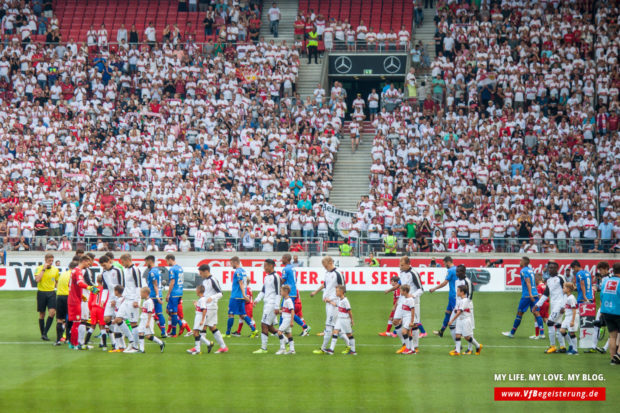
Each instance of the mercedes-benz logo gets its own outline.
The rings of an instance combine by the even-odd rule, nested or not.
[[[337,72],[343,74],[350,72],[352,68],[352,62],[350,58],[346,56],[340,56],[335,59],[334,63],[334,67]]]
[[[392,74],[398,72],[401,68],[401,63],[397,56],[389,56],[384,59],[383,65],[386,72]]]

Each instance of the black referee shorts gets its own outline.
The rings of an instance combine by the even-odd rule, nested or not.
[[[48,309],[56,309],[56,291],[43,291],[37,290],[37,311],[40,313],[44,313]]]
[[[620,315],[616,315],[612,314],[602,313],[602,316],[606,325],[608,332],[613,333],[611,332],[616,332],[620,330]]]
[[[68,315],[68,295],[58,295],[56,298],[56,318],[60,320],[66,320]]]

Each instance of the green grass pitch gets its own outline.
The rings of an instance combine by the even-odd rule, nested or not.
[[[318,348],[322,338],[315,335],[323,329],[324,307],[319,297],[311,298],[307,292],[302,293],[304,316],[313,329],[310,337],[296,337],[296,356],[277,356],[273,354],[278,348],[277,338],[270,337],[268,355],[255,355],[251,352],[259,347],[259,339],[228,338],[229,354],[189,356],[185,351],[193,346],[192,338],[168,339],[165,353],[161,355],[156,344],[147,342],[147,354],[111,354],[98,351],[70,351],[64,346],[58,348],[39,340],[34,292],[2,292],[0,296],[0,367],[0,412],[170,411],[259,411],[338,411],[430,411],[445,412],[468,411],[568,411],[609,411],[620,403],[620,367],[609,365],[607,355],[587,354],[571,357],[561,354],[542,354],[549,342],[528,340],[534,329],[533,316],[526,315],[515,339],[508,339],[499,334],[511,327],[519,297],[518,293],[480,293],[475,296],[476,316],[476,338],[485,345],[481,356],[450,357],[451,339],[432,336],[432,331],[440,325],[447,298],[445,293],[422,296],[422,321],[431,335],[420,340],[420,355],[402,356],[393,353],[399,348],[397,339],[380,337],[376,334],[384,329],[392,298],[379,292],[353,292],[348,294],[353,309],[358,357],[340,355],[343,345],[340,341],[334,356],[312,355],[312,350]],[[532,386],[603,386],[607,388],[607,400],[602,402],[493,402],[493,387],[498,386]],[[606,381],[548,382],[494,382],[494,373],[602,373]],[[193,322],[193,292],[186,292],[185,305],[186,320]],[[227,296],[220,301],[219,317],[220,329],[225,329]],[[262,302],[255,311],[255,319],[260,319]],[[49,337],[56,336],[53,327]],[[297,326],[293,334],[300,334]],[[244,334],[250,333],[246,325]]]

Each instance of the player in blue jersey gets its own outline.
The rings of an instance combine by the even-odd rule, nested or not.
[[[529,265],[530,261],[528,257],[522,257],[520,263],[521,269],[520,273],[522,288],[522,295],[520,300],[516,317],[511,331],[502,333],[505,337],[513,338],[515,333],[521,322],[523,314],[527,311],[531,310],[536,319],[536,323],[540,331],[544,331],[544,324],[543,320],[535,306],[535,305],[539,298],[538,292],[536,288],[535,273]]]
[[[607,327],[609,334],[609,347],[611,359],[611,364],[620,364],[620,355],[618,352],[617,340],[620,327],[620,263],[616,262],[613,266],[613,274],[603,280],[600,292],[601,305],[600,310],[602,320]]]
[[[166,299],[167,303],[167,312],[171,319],[171,335],[176,337],[176,327],[179,326],[179,335],[181,331],[182,324],[178,317],[178,307],[183,295],[183,290],[184,276],[183,269],[176,263],[174,254],[168,254],[165,258],[169,267],[169,287]]]
[[[166,326],[165,318],[163,314],[161,284],[161,274],[159,269],[155,265],[155,258],[152,254],[145,258],[145,264],[147,268],[146,273],[147,284],[150,290],[149,298],[151,298],[154,304],[154,311],[157,318],[157,323],[161,331],[161,338],[167,338],[165,330]]]
[[[579,261],[575,260],[570,265],[571,269],[575,275],[575,282],[577,289],[577,300],[578,304],[593,302],[592,277],[588,270],[583,269]]]
[[[457,279],[456,268],[454,265],[453,260],[450,256],[446,256],[443,261],[445,266],[448,270],[445,280],[437,286],[430,289],[429,292],[431,293],[449,284],[449,301],[445,311],[444,319],[440,330],[432,332],[442,338],[445,330],[448,326],[452,312],[456,304],[456,290],[455,283]],[[456,344],[455,325],[450,325],[451,335]]]
[[[309,334],[310,328],[305,322],[302,315],[302,308],[296,285],[296,280],[295,267],[291,264],[292,260],[291,255],[287,253],[282,256],[282,262],[284,265],[282,272],[282,279],[283,285],[288,285],[290,288],[289,296],[292,300],[295,306],[294,317],[295,322],[303,328],[301,336],[306,336]]]
[[[248,281],[246,272],[241,266],[239,257],[235,256],[230,259],[230,263],[233,269],[235,270],[233,275],[231,297],[229,303],[227,328],[225,337],[231,337],[230,333],[234,322],[234,316],[237,315],[247,323],[250,327],[252,332],[250,336],[252,338],[257,337],[258,331],[254,322],[246,313],[245,308],[245,303],[250,300],[246,295],[246,286]]]

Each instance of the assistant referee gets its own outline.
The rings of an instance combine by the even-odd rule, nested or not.
[[[57,267],[53,266],[54,256],[49,253],[45,255],[45,263],[37,268],[35,272],[35,280],[37,283],[37,310],[39,314],[39,326],[41,334],[41,339],[45,341],[49,341],[47,334],[53,322],[56,311],[56,286],[59,276],[59,271]],[[46,309],[48,312],[48,318],[44,322]]]
[[[600,312],[609,332],[609,347],[611,359],[611,364],[620,364],[620,355],[618,352],[617,339],[620,328],[620,263],[613,264],[613,275],[605,279],[601,288],[600,298],[601,302]]]

